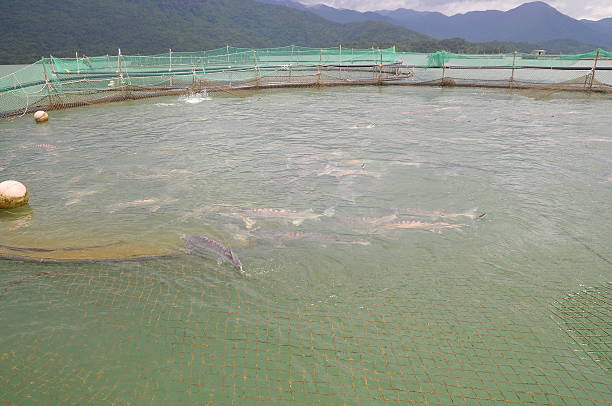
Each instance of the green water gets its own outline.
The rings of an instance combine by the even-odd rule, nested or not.
[[[612,145],[609,96],[560,94],[542,99],[493,90],[418,88],[346,88],[260,92],[245,98],[222,96],[156,99],[52,112],[50,122],[36,126],[30,117],[0,122],[0,178],[25,182],[31,193],[30,207],[0,213],[0,245],[52,249],[104,246],[79,250],[47,252],[0,250],[0,254],[69,259],[103,259],[180,254],[177,258],[130,262],[52,265],[0,260],[0,404],[114,404],[118,405],[233,404],[534,404],[575,405],[608,404],[612,397],[609,370],[610,295],[609,288],[612,253]],[[213,256],[186,255],[182,234],[205,234],[232,247],[244,265],[244,276]],[[327,215],[315,219],[259,218],[248,213],[258,207]],[[421,228],[397,229],[399,221],[417,221]]]

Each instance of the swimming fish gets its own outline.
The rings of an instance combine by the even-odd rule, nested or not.
[[[379,217],[351,217],[342,219],[343,222],[356,226],[377,226],[393,222],[397,218],[397,214],[390,214],[390,215]]]
[[[95,191],[69,191],[69,196],[73,197],[63,205],[68,206],[76,204],[81,202],[83,198],[98,193]]]
[[[432,222],[410,221],[401,221],[399,222],[389,223],[381,226],[381,228],[389,230],[390,229],[422,229],[434,231],[438,230],[442,228],[459,228],[465,226],[465,224],[454,224],[443,222]]]
[[[150,206],[149,211],[153,212],[157,211],[161,206],[158,204],[169,204],[173,203],[177,201],[177,199],[143,199],[122,203],[118,203],[108,206],[109,210],[109,213],[113,213],[121,209],[135,207],[146,206]]]
[[[467,212],[459,213],[452,213],[446,212],[439,210],[425,210],[413,208],[399,208],[394,210],[396,214],[402,216],[415,216],[435,218],[454,218],[463,217],[471,219],[476,219],[481,217],[485,213],[478,215],[476,214],[476,210],[472,210]]]
[[[322,213],[316,213],[311,209],[300,211],[272,208],[255,208],[242,210],[232,214],[240,216],[248,229],[252,228],[255,222],[252,218],[275,219],[290,219],[295,226],[299,226],[306,220],[316,220],[323,216],[330,217],[335,214],[335,210],[332,208],[327,209]]]
[[[328,164],[318,171],[317,176],[323,176],[327,175],[339,178],[346,176],[358,175],[365,176],[380,177],[380,174],[369,172],[364,169],[365,165],[360,169],[345,169],[341,168]]]
[[[194,254],[200,254],[204,251],[208,251],[216,254],[221,257],[221,259],[226,261],[233,265],[239,272],[243,273],[243,267],[240,261],[234,252],[230,248],[225,246],[221,243],[211,238],[201,235],[183,235],[182,237],[187,248]]]
[[[366,245],[370,245],[370,241],[356,240],[344,240],[335,236],[309,232],[297,231],[286,231],[284,232],[276,232],[262,233],[258,234],[260,237],[270,239],[277,242],[279,241],[286,241],[299,240],[314,241],[324,243],[351,244]]]
[[[391,162],[391,165],[404,166],[410,166],[417,167],[417,168],[421,167],[421,163],[417,162],[410,162],[398,161],[395,161]]]

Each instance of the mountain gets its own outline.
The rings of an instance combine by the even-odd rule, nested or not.
[[[170,48],[177,51],[221,48],[228,44],[240,47],[272,47],[292,44],[315,47],[325,47],[339,45],[370,47],[429,41],[430,37],[405,28],[378,21],[368,21],[342,24],[329,21],[308,11],[247,0],[67,0],[54,2],[50,8],[48,0],[20,0],[17,8],[16,1],[0,1],[0,64],[13,63],[28,63],[50,54],[57,56],[73,56],[76,50],[81,54],[93,55],[116,54],[118,47],[125,54],[151,54],[165,52]]]
[[[359,48],[396,46],[399,51],[433,52],[443,49],[453,52],[472,53],[498,53],[516,50],[525,51],[541,47],[558,52],[582,52],[594,48],[576,41],[554,40],[541,44],[492,41],[483,43],[473,43],[460,38],[438,40],[430,36],[399,26],[392,11],[387,15],[335,9],[326,6],[308,7],[291,0],[169,0],[65,0],[54,2],[50,8],[48,0],[20,0],[16,8],[17,0],[2,0],[0,6],[0,64],[29,63],[49,54],[57,56],[90,55],[116,54],[118,47],[125,54],[152,54],[166,52],[171,47],[174,51],[212,49],[230,45],[240,47],[274,47],[292,44],[313,47],[345,46]],[[426,13],[407,10],[396,10],[398,17],[419,19],[424,16],[434,19],[428,25],[440,27],[446,25],[447,17],[439,13]],[[592,32],[604,33],[610,28],[610,18],[596,22],[585,23]],[[348,23],[333,22],[313,12],[329,16]]]
[[[409,26],[438,38],[453,37],[462,37],[469,41],[525,41],[538,42],[559,39],[571,39],[590,44],[604,43],[604,37],[601,33],[581,22],[561,13],[544,2],[531,2],[504,12],[495,10],[485,11],[475,11],[447,17],[438,13],[414,13],[398,10],[386,15],[403,26]]]
[[[596,21],[586,20],[584,19],[580,21],[587,26],[596,31],[600,33],[609,39],[608,43],[612,43],[612,18],[603,19]]]
[[[335,9],[325,6],[315,6],[307,7],[298,3],[302,7],[324,18],[338,22],[346,22],[374,20],[395,24],[439,38],[463,38],[469,41],[479,42],[488,41],[507,41],[543,44],[551,41],[558,46],[567,40],[567,50],[573,49],[590,50],[598,46],[611,48],[612,42],[612,18],[597,21],[577,20],[561,13],[544,2],[537,1],[526,3],[505,12],[497,10],[476,11],[450,16],[437,12],[424,12],[401,8],[396,10],[379,10],[374,12],[362,13],[353,10]]]
[[[307,6],[301,3],[295,1],[287,0],[258,0],[259,2],[268,4],[277,5],[303,10],[308,10],[310,6]]]
[[[360,21],[381,21],[393,24],[397,24],[397,22],[392,19],[374,12],[361,12],[345,9],[337,9],[321,4],[309,7],[308,10],[326,19],[342,23],[346,23]]]
[[[343,23],[370,21],[381,21],[393,24],[398,24],[393,19],[374,12],[363,12],[347,9],[338,9],[322,4],[307,6],[299,2],[288,0],[258,0],[259,2],[269,4],[279,5],[309,11],[331,21]]]

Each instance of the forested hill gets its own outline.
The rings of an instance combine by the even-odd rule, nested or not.
[[[381,22],[363,22],[344,24],[328,21],[312,13],[285,7],[259,3],[253,0],[64,0],[52,2],[45,0],[2,0],[0,6],[0,64],[33,62],[43,56],[73,56],[75,51],[88,55],[116,54],[118,47],[125,54],[149,54],[165,52],[170,48],[177,51],[191,51],[217,48],[229,45],[243,47],[272,47],[292,44],[315,47],[333,46],[341,43],[356,46],[388,46],[392,44],[409,44],[421,41],[432,41],[430,37],[405,28]]]

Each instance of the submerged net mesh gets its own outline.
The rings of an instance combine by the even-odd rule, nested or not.
[[[608,289],[584,293],[591,298],[561,302],[558,315],[568,327],[561,329],[539,311],[548,300],[526,285],[512,288],[504,295],[490,295],[490,281],[457,277],[444,284],[437,282],[438,275],[392,289],[374,281],[368,286],[340,278],[335,282],[348,297],[332,295],[339,289],[322,285],[307,292],[300,288],[302,281],[294,281],[295,290],[287,290],[286,281],[239,281],[222,273],[202,273],[195,262],[179,267],[158,261],[153,272],[151,264],[113,265],[47,269],[9,286],[3,293],[4,304],[16,308],[35,294],[38,301],[26,311],[5,312],[5,321],[20,331],[30,320],[48,316],[58,320],[55,330],[20,338],[19,344],[9,347],[11,336],[6,337],[6,351],[0,354],[0,385],[7,390],[0,394],[0,404],[27,404],[292,404],[541,405],[604,405],[610,402],[610,375],[573,343],[564,330],[578,331],[590,346],[591,357],[603,360],[607,357],[610,322]],[[607,330],[608,335],[592,338]]]
[[[552,56],[524,54],[478,55],[461,55],[443,51],[430,54],[401,53],[392,48],[385,49],[315,48],[289,46],[278,48],[252,49],[227,47],[215,50],[196,52],[170,52],[163,54],[144,56],[111,55],[92,57],[83,56],[72,58],[46,58],[0,79],[0,117],[18,116],[41,109],[50,110],[89,104],[176,94],[202,90],[217,91],[236,89],[302,86],[379,84],[477,86],[532,89],[612,92],[612,53],[600,49],[586,54]]]
[[[600,286],[590,287],[570,295],[563,299],[555,302],[552,306],[553,312],[562,329],[577,342],[578,348],[605,370],[608,371],[612,370],[612,343],[610,339],[612,335],[612,283],[607,283]]]

